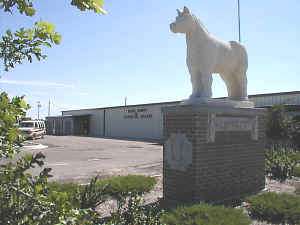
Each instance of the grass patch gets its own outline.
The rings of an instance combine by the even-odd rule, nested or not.
[[[243,213],[241,209],[228,208],[223,206],[214,206],[206,204],[200,204],[187,207],[180,207],[173,211],[164,214],[161,219],[162,223],[168,225],[248,225],[252,223],[249,217]]]
[[[300,224],[300,196],[290,194],[282,193],[278,194],[273,192],[270,192],[250,197],[246,200],[250,203],[249,210],[250,215],[256,219],[272,223],[279,224],[277,223]]]

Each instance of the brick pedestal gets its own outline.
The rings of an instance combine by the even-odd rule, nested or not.
[[[185,203],[193,203],[202,201],[211,202],[225,202],[232,201],[261,190],[265,188],[264,165],[265,110],[252,108],[246,109],[229,108],[202,106],[174,106],[164,108],[164,149],[163,172],[163,181],[164,201],[168,206],[172,206]]]

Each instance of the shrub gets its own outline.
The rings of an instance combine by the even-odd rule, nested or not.
[[[149,177],[141,175],[129,175],[125,176],[117,176],[97,181],[97,185],[100,186],[105,187],[103,186],[109,185],[109,187],[106,194],[110,195],[110,196],[118,198],[122,196],[128,196],[132,194],[139,194],[137,195],[143,194],[152,190],[154,187],[156,183],[156,179],[152,177]]]
[[[293,154],[292,157],[297,163],[300,163],[300,151],[296,151],[298,152],[295,152],[294,156]]]
[[[290,129],[290,133],[291,139],[293,143],[298,149],[299,151],[300,149],[300,116],[298,115],[296,116],[292,119]]]
[[[121,204],[120,204],[117,212],[112,214],[111,218],[110,218],[106,221],[105,225],[157,225],[161,225],[160,219],[162,212],[157,203],[150,205],[143,206],[143,201],[141,197],[137,195],[132,195],[126,200],[121,201]]]
[[[48,186],[51,191],[63,192],[67,193],[71,195],[76,194],[79,190],[83,188],[82,185],[75,183],[61,182],[55,181],[53,182],[49,182]]]
[[[298,166],[294,168],[293,175],[295,177],[299,177],[300,179],[300,166]]]
[[[53,182],[49,183],[49,192],[53,195],[60,193],[63,193],[65,197],[74,207],[83,209],[90,208],[94,209],[101,204],[109,197],[117,198],[120,202],[121,199],[130,195],[140,195],[147,192],[151,191],[156,183],[155,178],[141,175],[130,175],[126,176],[117,176],[109,178],[103,179],[93,178],[88,185],[82,185],[75,183],[71,183]]]
[[[82,209],[86,209],[90,208],[94,210],[96,209],[96,207],[103,203],[106,200],[107,196],[107,190],[110,188],[109,185],[105,185],[103,186],[97,185],[98,179],[98,177],[96,177],[92,179],[88,185],[84,185],[84,186],[79,193],[78,200],[79,198],[80,208]]]
[[[45,168],[36,176],[31,175],[28,170],[37,166],[41,167],[44,165],[43,160],[45,157],[41,152],[34,155],[27,154],[19,159],[14,163],[10,162],[0,167],[0,224],[26,224],[30,225],[37,224],[50,225],[59,223],[60,218],[64,216],[66,212],[70,211],[71,205],[66,201],[66,196],[63,194],[58,194],[50,198],[47,192],[47,182],[50,170],[49,168]]]
[[[273,105],[268,111],[266,129],[266,134],[269,139],[274,140],[285,140],[288,138],[289,128],[289,121],[287,115],[286,117],[285,109],[283,105]]]
[[[50,196],[54,196],[58,194],[56,193],[62,193],[66,196],[65,197],[72,205],[73,206],[77,208],[80,206],[80,203],[78,198],[79,194],[83,189],[84,188],[80,185],[76,183],[72,183],[56,182],[49,182],[48,187]]]
[[[245,215],[241,209],[227,208],[223,206],[214,206],[206,204],[201,204],[188,207],[180,207],[175,210],[170,212],[163,215],[161,220],[163,224],[172,225],[190,225],[194,224],[201,225],[224,225],[222,224],[231,225],[247,225],[251,224],[251,221],[247,215]]]
[[[300,184],[298,184],[300,183],[296,184],[296,188],[295,193],[298,195],[300,195]]]
[[[97,179],[96,186],[101,187],[109,186],[105,192],[112,196],[122,194],[126,195],[130,193],[143,194],[148,192],[152,190],[155,186],[156,182],[155,178],[141,175],[129,175],[125,176],[116,176],[108,178],[102,179]],[[49,189],[52,191],[64,192],[70,195],[76,195],[80,191],[82,191],[86,186],[75,183],[53,182],[49,183]]]
[[[297,163],[296,159],[295,158],[296,153],[292,149],[281,146],[275,145],[270,149],[266,150],[265,156],[266,158],[266,175],[272,177],[270,178],[282,181],[292,177],[293,171]]]
[[[259,220],[268,221],[268,222],[278,224],[278,223],[299,224],[300,222],[300,196],[292,195],[293,194],[282,193],[278,194],[273,192],[269,192],[258,195],[250,197],[247,200],[250,205],[248,209],[251,216]]]

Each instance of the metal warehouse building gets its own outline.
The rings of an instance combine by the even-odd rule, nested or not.
[[[174,102],[169,102],[146,104],[99,108],[95,108],[63,111],[61,116],[51,117],[47,117],[47,133],[50,135],[72,135],[85,136],[102,137],[125,138],[152,140],[161,140],[163,136],[163,121],[162,108],[168,106],[176,105],[181,102],[178,101]],[[300,91],[295,91],[293,92],[285,92],[253,95],[249,95],[249,99],[255,103],[255,107],[269,107],[276,104],[283,104],[287,106],[291,115],[300,115]]]

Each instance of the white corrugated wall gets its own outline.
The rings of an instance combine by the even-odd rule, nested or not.
[[[151,106],[130,107],[106,109],[106,126],[105,124],[106,131],[106,136],[111,137],[123,137],[127,138],[150,139],[161,139],[163,135],[163,119],[161,110],[162,106],[160,105],[149,105]]]

